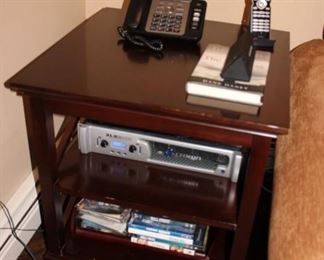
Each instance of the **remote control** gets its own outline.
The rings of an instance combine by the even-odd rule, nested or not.
[[[253,36],[254,37],[262,39],[269,39],[270,35],[270,19],[271,13],[270,0],[253,0],[251,8],[251,17],[250,30]]]

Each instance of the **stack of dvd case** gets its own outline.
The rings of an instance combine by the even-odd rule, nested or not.
[[[80,228],[101,232],[117,234],[122,235],[127,235],[127,223],[130,217],[131,213],[131,209],[125,209],[118,205],[97,201],[87,199],[83,199],[76,205],[77,213],[78,224]]]
[[[128,224],[128,232],[131,237],[131,242],[149,246],[193,256],[206,256],[206,250],[209,227],[205,225],[194,224],[170,219],[165,217],[156,217],[144,214],[138,211],[134,211]]]

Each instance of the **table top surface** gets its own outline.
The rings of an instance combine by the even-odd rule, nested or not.
[[[274,135],[287,133],[289,125],[289,33],[280,31],[272,31],[271,38],[276,41],[271,60],[263,104],[258,115],[251,115],[202,106],[187,104],[186,99],[185,85],[206,46],[210,43],[216,43],[230,46],[235,42],[240,28],[238,25],[216,22],[206,21],[202,40],[197,44],[192,44],[176,42],[166,42],[163,55],[157,55],[148,50],[131,46],[123,42],[115,29],[124,22],[124,11],[116,9],[104,8],[81,24],[29,64],[5,83],[7,87],[23,95],[35,95],[42,98],[58,98],[63,101],[80,101],[92,104],[98,104],[141,111],[149,113],[199,121],[224,127],[241,128],[250,131],[262,132]]]

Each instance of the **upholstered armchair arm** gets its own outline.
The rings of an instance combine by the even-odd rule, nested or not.
[[[290,111],[290,129],[288,135],[280,137],[277,141],[272,210],[270,224],[269,251],[269,260],[324,260],[324,254],[324,40],[313,40],[298,47],[291,52],[291,88]]]

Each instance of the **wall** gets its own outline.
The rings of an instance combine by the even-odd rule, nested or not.
[[[322,39],[322,35],[324,23],[324,0],[274,0],[273,24],[273,28],[290,31],[291,35],[291,47],[295,47],[301,43],[315,38]]]
[[[290,32],[291,48],[293,48],[303,42],[316,38],[321,38],[324,24],[324,0],[272,0],[271,5],[272,9],[271,28]],[[208,6],[207,19],[235,23],[241,23],[245,0],[208,0]]]
[[[0,200],[6,202],[10,199],[17,189],[31,173],[31,168],[29,160],[28,144],[26,136],[25,123],[21,98],[17,98],[16,94],[4,88],[2,84],[7,79],[32,60],[85,19],[85,2],[72,0],[49,1],[29,0],[0,0],[0,80],[1,84],[0,91],[0,185]]]
[[[86,18],[90,17],[92,15],[102,8],[107,7],[117,8],[121,8],[123,3],[123,0],[87,0],[85,1],[86,5],[85,4],[86,12]]]
[[[324,22],[324,0],[272,0],[271,4],[272,10],[272,28],[291,32],[291,47],[292,48],[301,43],[314,38],[321,38]],[[245,0],[207,0],[208,4],[207,15],[207,19],[234,23],[240,23],[244,8]],[[109,1],[97,0],[86,0],[86,16],[88,17],[101,8],[108,6],[108,4],[118,7],[122,5],[123,0],[113,0]]]

